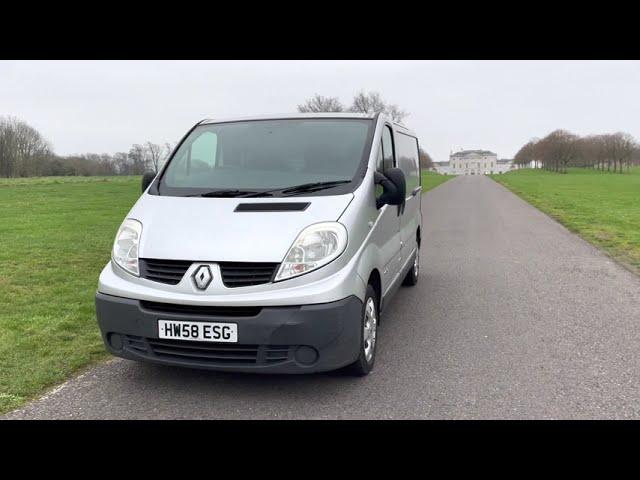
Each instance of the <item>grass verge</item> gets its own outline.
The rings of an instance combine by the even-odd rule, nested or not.
[[[447,181],[454,177],[452,176],[444,175],[434,172],[427,170],[421,170],[422,180],[422,185],[423,193],[430,190]]]
[[[0,180],[0,414],[16,408],[53,386],[62,382],[84,367],[106,357],[95,319],[94,297],[99,273],[109,259],[112,242],[119,224],[139,195],[140,177],[65,177]]]
[[[640,274],[640,168],[633,168],[630,173],[618,174],[599,172],[587,169],[572,168],[565,175],[537,169],[523,169],[500,175],[493,175],[492,178],[584,238],[636,272]]]

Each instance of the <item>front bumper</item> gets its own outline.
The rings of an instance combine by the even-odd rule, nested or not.
[[[357,359],[360,346],[362,303],[355,295],[330,303],[297,306],[263,307],[251,310],[228,308],[219,312],[182,305],[173,305],[166,308],[137,300],[96,293],[97,320],[107,349],[114,355],[133,360],[147,361],[168,365],[230,371],[277,373],[307,373],[332,370],[348,365]],[[238,344],[232,344],[158,339],[158,319],[172,320],[233,322],[238,325]]]

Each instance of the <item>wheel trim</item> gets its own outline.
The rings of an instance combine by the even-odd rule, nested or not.
[[[375,351],[375,347],[377,330],[377,314],[375,302],[373,298],[369,297],[366,304],[365,309],[363,327],[363,347],[366,361],[370,363],[373,357]]]

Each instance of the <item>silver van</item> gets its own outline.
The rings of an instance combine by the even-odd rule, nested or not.
[[[96,300],[97,318],[105,345],[115,356],[170,365],[233,371],[281,373],[317,372],[347,367],[357,376],[371,372],[375,361],[378,327],[387,302],[401,284],[415,285],[418,280],[421,233],[421,181],[417,135],[380,114],[371,115],[326,113],[200,121],[184,136],[158,174],[146,174],[142,181],[143,193],[117,231],[111,260],[101,272]]]

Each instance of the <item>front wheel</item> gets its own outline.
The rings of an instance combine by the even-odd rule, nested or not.
[[[359,356],[357,360],[347,368],[355,375],[362,376],[369,374],[372,370],[375,362],[376,346],[377,328],[379,323],[378,304],[378,299],[375,289],[368,284],[361,317],[361,334]]]

